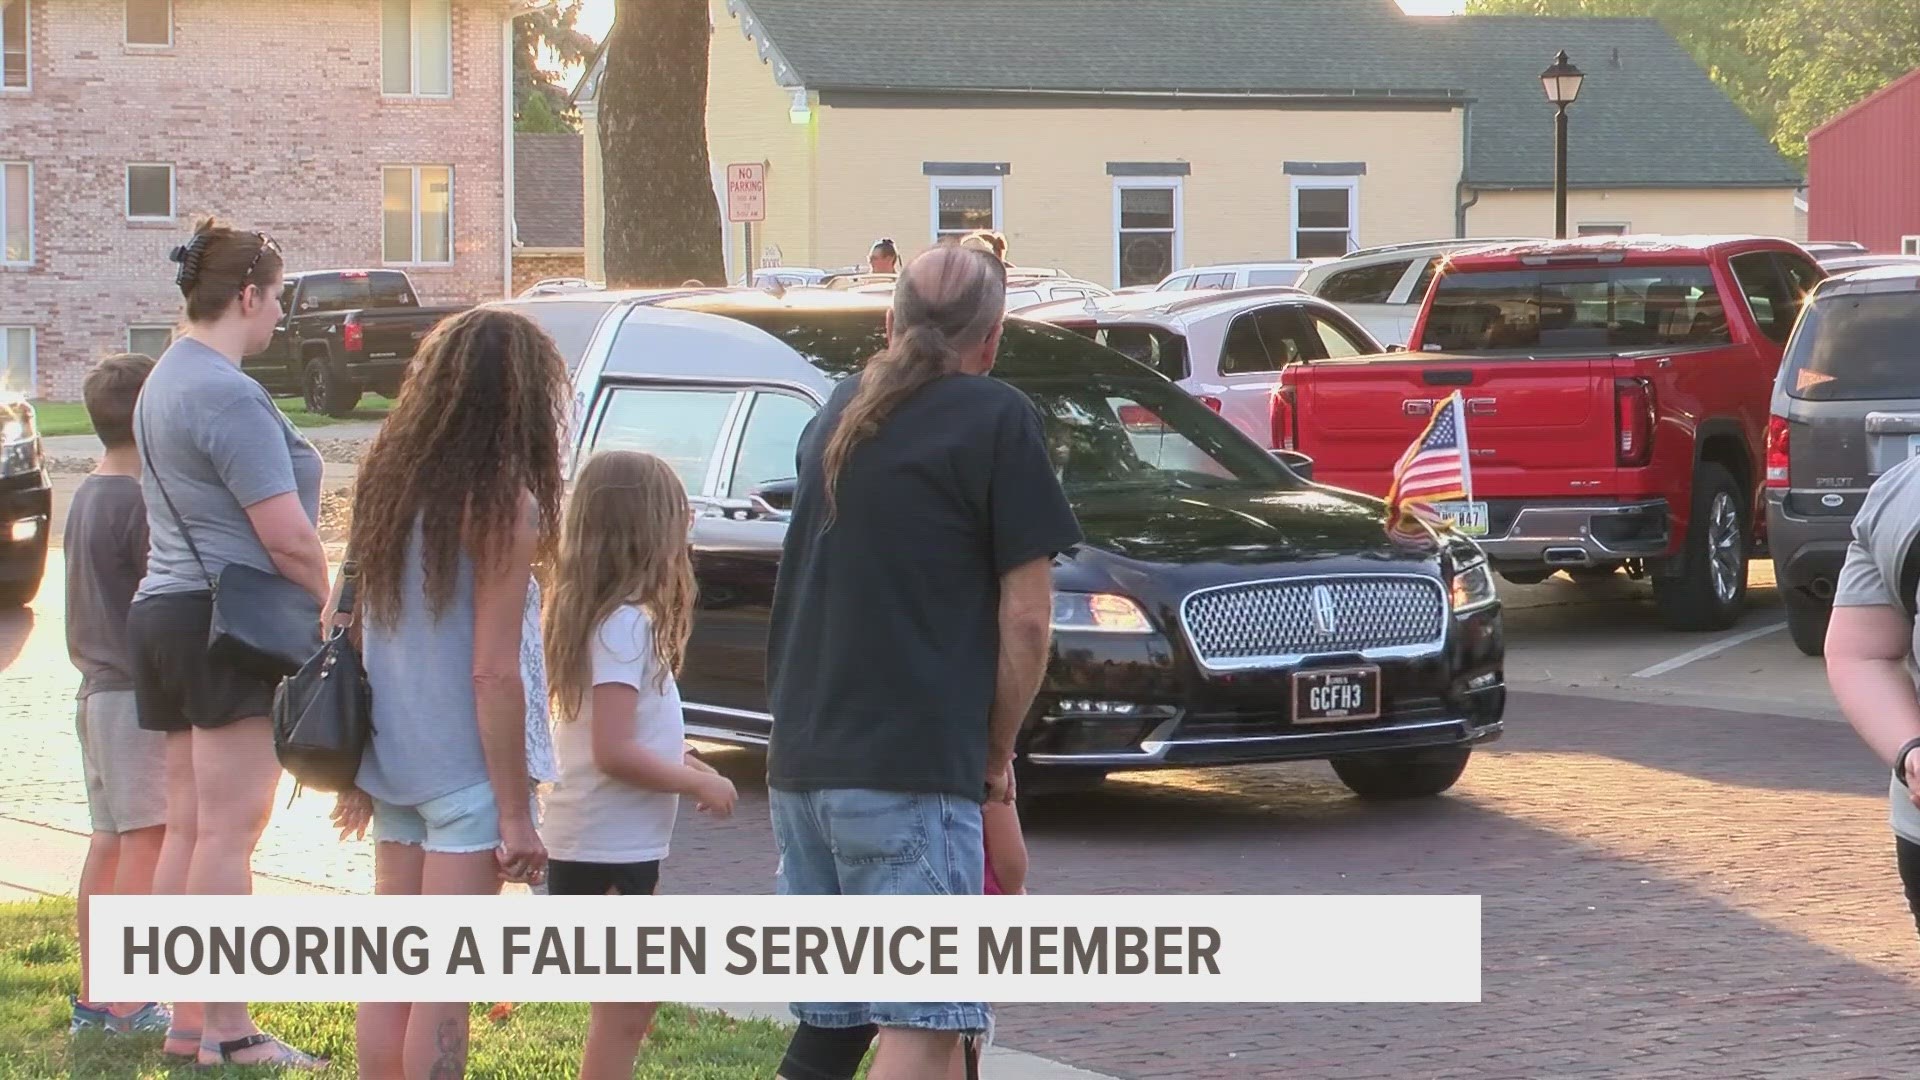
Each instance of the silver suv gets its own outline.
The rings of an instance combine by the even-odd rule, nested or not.
[[[1833,593],[1851,535],[1851,523],[1873,481],[1896,464],[1920,453],[1920,266],[1886,266],[1827,279],[1814,291],[1790,339],[1773,392],[1766,444],[1766,490],[1768,539],[1793,641],[1808,656],[1822,653]]]

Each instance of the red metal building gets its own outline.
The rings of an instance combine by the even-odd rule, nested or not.
[[[1815,241],[1859,241],[1873,251],[1920,254],[1920,73],[1920,69],[1899,79],[1809,134],[1808,191],[1808,237]]]

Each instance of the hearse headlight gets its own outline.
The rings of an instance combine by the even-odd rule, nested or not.
[[[1142,608],[1130,598],[1113,594],[1057,592],[1053,596],[1052,625],[1054,630],[1135,634],[1153,633],[1153,628]]]
[[[1472,561],[1457,566],[1451,579],[1451,605],[1456,615],[1466,614],[1492,605],[1498,598],[1492,573],[1485,557],[1478,557]]]

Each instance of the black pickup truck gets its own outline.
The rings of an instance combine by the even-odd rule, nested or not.
[[[245,359],[243,369],[275,394],[300,393],[308,411],[338,417],[350,414],[365,391],[394,397],[421,340],[440,320],[466,309],[462,306],[423,307],[407,274],[396,270],[322,270],[287,275],[282,296],[283,317],[267,350]]]

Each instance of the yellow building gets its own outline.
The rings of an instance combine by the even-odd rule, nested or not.
[[[835,268],[860,262],[874,239],[888,236],[909,252],[952,232],[988,226],[1006,233],[1015,264],[1054,267],[1117,286],[1150,282],[1186,264],[1335,255],[1364,246],[1456,236],[1551,234],[1552,113],[1537,76],[1562,47],[1589,75],[1571,114],[1569,228],[1580,231],[1796,233],[1797,172],[1653,20],[1404,16],[1392,0],[1078,0],[1072,3],[992,0],[713,0],[708,136],[716,179],[729,163],[764,163],[768,214],[752,238],[756,264]],[[586,126],[588,276],[602,269],[596,117],[597,64],[577,91]],[[728,230],[728,274],[744,274],[743,234]]]

